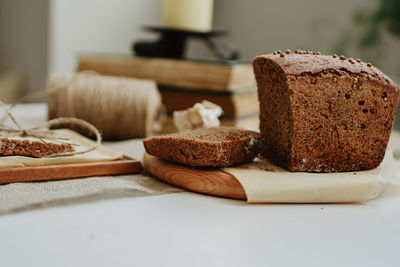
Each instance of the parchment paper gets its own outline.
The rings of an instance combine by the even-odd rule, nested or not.
[[[237,178],[244,188],[248,199],[249,203],[325,203],[358,202],[373,199],[383,192],[387,182],[380,174],[382,166],[372,170],[353,172],[331,173],[320,173],[290,172],[273,164],[265,159],[262,160],[258,159],[256,161],[239,167],[225,168],[222,170],[231,174]],[[393,160],[390,152],[387,154],[389,159],[385,159],[381,166],[385,165],[387,161]]]

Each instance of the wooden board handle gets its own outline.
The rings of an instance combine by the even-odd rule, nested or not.
[[[237,199],[241,199],[246,200],[247,198],[246,194],[242,186],[236,178],[230,174],[217,169],[208,169],[189,167],[165,161],[146,153],[144,155],[143,162],[145,169],[153,176],[169,184],[173,185],[192,191],[211,195]]]
[[[0,184],[16,182],[25,182],[64,179],[79,178],[93,176],[130,174],[139,173],[142,171],[142,167],[139,161],[126,157],[121,159],[112,161],[102,162],[55,165],[45,166],[26,167],[4,168],[0,168]]]

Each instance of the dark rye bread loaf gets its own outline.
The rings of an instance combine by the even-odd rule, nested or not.
[[[4,137],[0,137],[0,156],[23,156],[39,158],[48,156],[54,154],[68,152],[73,152],[74,148],[69,144],[63,144],[48,142],[43,142],[39,140],[36,141],[22,138]]]
[[[192,166],[211,167],[220,167],[231,166],[251,161],[260,153],[261,147],[261,137],[259,133],[251,131],[228,127],[206,128],[182,131],[174,134],[172,134],[149,138],[143,141],[146,152],[157,157],[174,162]]]
[[[256,57],[253,61],[254,72],[257,81],[260,106],[260,130],[265,142],[261,153],[281,166],[291,171],[328,172],[365,170],[377,167],[383,159],[396,114],[399,92],[398,88],[390,78],[369,63],[334,55],[320,55],[314,52],[297,51],[293,53],[287,51],[286,53],[274,52],[276,53]]]

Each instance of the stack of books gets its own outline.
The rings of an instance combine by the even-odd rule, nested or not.
[[[169,115],[165,123],[163,132],[172,132],[176,131],[172,121],[172,111],[190,108],[196,103],[207,100],[220,106],[225,111],[221,119],[221,125],[228,126],[236,126],[254,130],[258,130],[258,106],[256,83],[251,64],[243,64],[228,62],[219,63],[206,61],[198,61],[178,60],[162,58],[149,58],[126,56],[104,55],[84,55],[79,57],[78,71],[92,70],[104,75],[123,76],[154,80],[157,84],[161,94],[163,103]]]

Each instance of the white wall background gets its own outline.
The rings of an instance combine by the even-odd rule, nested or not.
[[[329,48],[334,43],[340,32],[346,28],[351,22],[353,13],[357,8],[370,5],[376,2],[375,0],[337,0],[333,1],[323,0],[303,0],[299,1],[291,0],[252,0],[248,1],[236,0],[216,0],[215,5],[216,14],[214,24],[223,28],[227,28],[231,31],[231,35],[228,39],[242,47],[243,55],[244,59],[250,59],[257,55],[276,50],[290,48],[294,49],[299,48],[330,53]]]
[[[8,69],[19,69],[24,74],[28,90],[39,90],[44,88],[47,75],[54,72],[71,73],[76,67],[78,53],[93,52],[118,53],[130,54],[133,41],[140,39],[155,39],[157,35],[141,31],[141,25],[161,25],[161,16],[162,0],[37,0],[33,1],[15,0],[0,0],[0,74]],[[256,55],[287,48],[297,49],[318,50],[324,53],[331,53],[333,45],[340,37],[341,33],[351,28],[355,10],[359,8],[372,7],[380,0],[300,0],[215,0],[214,17],[214,26],[231,31],[229,37],[217,40],[221,43],[226,42],[234,43],[240,48],[243,60],[250,60]],[[392,75],[400,75],[400,39],[385,35],[380,68]],[[190,41],[188,57],[209,57],[210,54],[201,42]],[[354,47],[349,56],[363,58]]]
[[[76,66],[77,53],[90,52],[125,53],[131,53],[131,45],[134,40],[144,38],[154,38],[150,35],[141,30],[141,25],[149,25],[160,24],[161,20],[161,9],[160,0],[77,0],[50,0],[50,6],[49,63],[48,61],[50,73],[57,72],[71,72],[75,70]]]
[[[10,81],[6,83],[16,85],[11,89],[26,91],[43,89],[47,70],[48,46],[48,0],[37,0],[33,1],[19,0],[0,0],[0,76]],[[22,82],[21,88],[17,88],[20,84]],[[1,91],[5,89],[0,87]]]
[[[315,50],[330,54],[334,45],[341,36],[343,32],[354,27],[353,20],[356,10],[363,8],[370,8],[376,6],[379,0],[303,0],[299,1],[291,0],[215,0],[214,17],[214,23],[216,27],[229,30],[231,36],[219,40],[220,43],[227,42],[235,44],[240,48],[243,60],[249,61],[256,55],[287,48]],[[162,0],[87,0],[83,1],[75,0],[50,0],[49,68],[50,72],[70,72],[75,68],[77,52],[102,52],[131,53],[131,45],[134,40],[146,38],[155,39],[156,35],[142,31],[139,25],[161,25],[161,16]],[[381,56],[380,67],[385,71],[396,75],[400,74],[399,56],[393,56],[400,47],[400,41],[390,36],[385,36],[384,42],[387,53],[383,52]],[[188,52],[189,57],[209,57],[210,54],[202,43],[197,41],[190,41]],[[349,54],[354,58],[366,56],[353,47]]]
[[[349,31],[354,35],[358,35],[360,28],[355,25],[354,20],[356,11],[362,9],[370,10],[377,6],[381,0],[298,0],[215,0],[215,9],[214,24],[218,27],[229,29],[232,34],[226,40],[236,44],[241,48],[243,59],[250,60],[257,55],[280,49],[302,49],[320,51],[327,54],[332,53],[334,45],[340,39],[344,32]],[[400,75],[400,37],[396,37],[386,34],[382,34],[382,49],[379,54],[379,66],[383,71],[393,75]],[[349,51],[346,56],[368,60],[369,52],[363,52],[354,44],[349,47]]]

